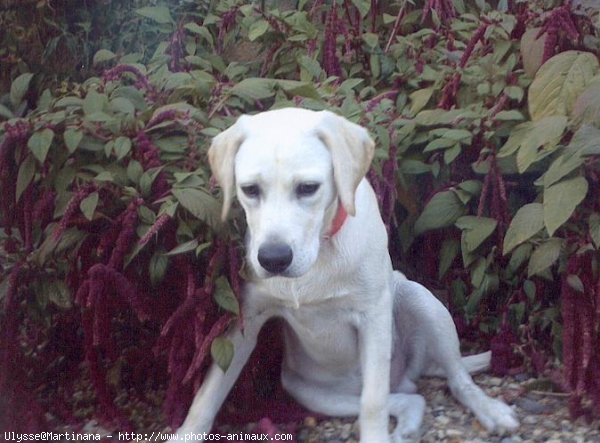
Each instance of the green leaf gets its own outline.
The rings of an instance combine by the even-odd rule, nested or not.
[[[196,217],[214,228],[220,227],[220,219],[221,205],[214,197],[203,190],[191,188],[176,188],[172,190],[173,194],[181,204],[185,208]]]
[[[531,255],[528,266],[528,277],[538,274],[552,266],[559,256],[563,244],[563,240],[559,238],[549,238],[549,239],[536,248]]]
[[[297,60],[299,65],[301,68],[301,80],[307,80],[311,81],[319,78],[322,72],[322,69],[318,61],[313,58],[306,55],[300,55]],[[345,81],[340,87],[340,91],[346,90],[345,88],[351,89],[352,87],[348,88],[348,83],[347,85]]]
[[[212,245],[212,242],[208,241],[210,242],[205,242],[199,245],[198,246],[195,251],[196,256],[198,257],[206,250]]]
[[[35,160],[30,154],[21,164],[18,171],[17,178],[15,194],[15,200],[18,202],[22,194],[27,188],[32,181],[35,175],[36,167]]]
[[[115,58],[117,56],[112,51],[105,49],[99,49],[95,54],[93,58],[93,64],[94,66],[104,62],[109,61]]]
[[[232,361],[234,354],[234,347],[231,341],[226,338],[222,337],[216,337],[211,344],[211,355],[215,363],[225,372],[226,372]]]
[[[12,111],[4,105],[0,103],[0,117],[7,119],[13,118],[14,116]]]
[[[253,41],[260,37],[268,31],[270,27],[269,23],[263,19],[259,19],[250,26],[248,33],[248,40]]]
[[[443,136],[450,139],[457,141],[461,141],[464,143],[469,143],[472,137],[472,132],[468,130],[462,129],[449,129],[444,131]]]
[[[600,129],[590,125],[582,125],[580,129],[574,134],[568,146],[569,150],[574,150],[581,153],[582,156],[596,155],[600,155]]]
[[[523,282],[523,289],[530,303],[532,303],[535,301],[536,291],[536,287],[535,283],[531,280],[528,279]]]
[[[400,171],[405,174],[417,175],[420,174],[427,173],[431,172],[431,166],[419,160],[413,159],[406,159],[401,162],[400,167]]]
[[[521,44],[520,46],[524,69],[527,76],[533,78],[542,63],[545,42],[548,37],[548,33],[543,33],[540,37],[539,34],[542,28],[537,27],[533,28],[527,29],[521,38]]]
[[[197,239],[193,239],[189,241],[188,241],[177,246],[169,251],[166,255],[169,256],[177,255],[181,254],[195,250],[198,246],[199,244]]]
[[[359,12],[360,16],[363,18],[367,15],[370,10],[371,6],[371,1],[369,0],[352,0],[353,5],[356,7]]]
[[[96,91],[92,89],[87,92],[86,96],[83,101],[83,108],[84,112],[88,117],[96,115],[99,122],[103,119],[98,118],[103,114],[102,112],[107,104],[108,100],[107,96]],[[105,116],[109,118],[109,116]]]
[[[467,180],[463,182],[461,182],[458,186],[459,190],[465,191],[467,193],[471,196],[475,196],[480,194],[483,186],[481,181],[477,180]]]
[[[38,131],[34,132],[31,136],[28,141],[28,146],[31,151],[39,162],[43,163],[45,160],[54,137],[54,131],[48,128],[45,128]]]
[[[367,33],[362,33],[362,37],[367,46],[372,49],[377,47],[379,41],[379,37],[378,34],[372,33]]]
[[[523,243],[515,248],[511,255],[511,257],[508,266],[508,270],[513,274],[515,274],[526,260],[530,258],[533,247],[530,243]]]
[[[573,274],[569,274],[567,277],[567,281],[568,285],[580,293],[584,293],[585,291],[584,285],[582,281],[578,275]]]
[[[214,45],[214,41],[212,35],[206,26],[201,26],[193,22],[184,24],[184,28],[191,32],[199,35],[205,39],[210,45],[212,48]]]
[[[145,205],[140,205],[137,210],[139,217],[142,222],[146,224],[151,225],[155,223],[157,217],[155,213]]]
[[[600,80],[597,75],[595,78],[577,98],[573,106],[572,118],[576,125],[583,123],[600,126]]]
[[[47,293],[49,301],[58,307],[62,309],[70,309],[72,306],[72,302],[71,293],[69,288],[66,283],[60,280],[56,280],[45,286],[45,290]]]
[[[415,91],[410,94],[409,97],[411,101],[410,110],[411,114],[415,115],[421,111],[425,107],[429,101],[434,91],[434,87],[429,87],[431,88],[426,88]]]
[[[64,138],[65,144],[69,152],[69,153],[73,153],[77,148],[83,137],[83,132],[81,129],[73,128],[69,128],[64,131]]]
[[[214,298],[218,305],[222,308],[238,316],[240,312],[238,301],[233,292],[231,288],[227,279],[223,275],[215,281],[215,285]]]
[[[447,111],[440,109],[435,109],[433,110],[423,110],[416,115],[414,120],[417,124],[426,126],[443,125],[451,124],[462,119],[468,120],[480,117],[480,115],[472,111],[463,109],[456,109]]]
[[[119,113],[123,114],[127,116],[135,116],[135,106],[132,101],[126,98],[122,97],[116,97],[111,99],[109,103],[109,110],[115,113]]]
[[[460,154],[462,151],[462,149],[459,143],[457,143],[449,149],[445,150],[444,152],[444,156],[443,156],[445,164],[449,164],[453,162]]]
[[[102,182],[114,182],[114,176],[112,172],[108,171],[103,171],[99,173],[94,177],[94,180]]]
[[[595,212],[591,214],[588,221],[590,236],[596,248],[600,250],[600,213]]]
[[[381,73],[381,58],[379,54],[372,53],[369,57],[369,64],[371,71],[371,76],[376,79],[380,77]]]
[[[481,290],[475,288],[469,295],[467,301],[464,306],[464,310],[466,318],[471,320],[471,319],[475,318],[479,315],[478,310],[480,302],[484,294]]]
[[[282,80],[278,79],[274,81],[278,86],[288,93],[297,96],[311,98],[318,100],[320,99],[319,93],[312,82],[306,82],[291,80]]]
[[[268,98],[274,95],[273,87],[274,85],[274,80],[263,78],[246,78],[232,87],[230,91],[231,94],[250,100],[259,100]]]
[[[152,185],[157,177],[164,167],[165,166],[158,167],[149,169],[142,174],[139,181],[140,191],[143,196],[149,196],[151,191]]]
[[[578,168],[583,164],[583,158],[578,152],[570,156],[564,155],[557,158],[551,165],[543,176],[543,185],[546,189]]]
[[[497,113],[494,117],[495,120],[506,121],[520,121],[525,120],[525,118],[521,112],[516,110],[510,110],[508,111],[501,111]]]
[[[519,124],[512,132],[509,138],[503,147],[499,150],[499,157],[505,157],[517,152],[517,166],[520,173],[525,172],[532,164],[546,156],[555,150],[560,139],[567,126],[568,119],[563,116],[552,116],[545,117],[537,121]]]
[[[458,241],[454,239],[446,239],[442,244],[440,252],[440,262],[439,267],[438,278],[441,280],[445,275],[450,268],[460,249],[460,245]]]
[[[150,278],[152,285],[156,285],[162,281],[168,267],[169,259],[167,255],[158,251],[156,251],[150,260],[149,265],[149,272]]]
[[[437,229],[450,226],[454,224],[458,218],[465,214],[466,209],[454,191],[450,190],[437,193],[432,197],[415,223],[415,234],[419,235],[429,230]]]
[[[430,152],[436,150],[449,148],[456,145],[456,141],[448,138],[440,137],[442,138],[436,138],[427,144],[423,150],[423,152]]]
[[[572,179],[562,181],[549,187],[544,189],[543,208],[544,213],[543,218],[546,228],[550,236],[571,217],[574,210],[585,197],[588,190],[588,181],[583,177],[577,177]]]
[[[141,177],[144,173],[142,165],[138,161],[134,160],[130,160],[127,166],[127,177],[132,183],[137,184],[139,183]]]
[[[535,235],[544,227],[544,209],[542,203],[531,203],[523,206],[517,211],[508,228],[504,239],[503,254],[507,254],[516,246],[526,241]]]
[[[81,211],[87,220],[91,221],[93,219],[93,215],[96,209],[99,200],[99,196],[98,192],[93,192],[81,201],[79,206]]]
[[[508,86],[504,88],[504,92],[510,99],[519,101],[523,98],[524,92],[522,88],[518,86]]]
[[[10,92],[10,101],[13,107],[17,107],[23,99],[29,88],[30,82],[34,74],[30,73],[26,73],[20,75],[12,82]]]
[[[114,150],[117,156],[117,159],[120,160],[124,158],[130,152],[132,145],[131,139],[128,137],[120,136],[115,140],[114,145]]]
[[[481,245],[494,231],[497,225],[497,221],[491,218],[472,216],[463,216],[458,219],[455,224],[458,228],[462,230],[463,245],[466,246],[468,251],[471,252]]]
[[[565,51],[554,56],[540,67],[528,91],[529,112],[533,121],[549,116],[567,116],[571,114],[575,101],[589,82],[599,71],[600,66],[596,56],[592,53],[576,51]]]
[[[148,18],[160,24],[164,24],[173,23],[173,20],[171,16],[168,8],[163,6],[155,6],[153,7],[146,7],[140,8],[135,11],[140,16]]]

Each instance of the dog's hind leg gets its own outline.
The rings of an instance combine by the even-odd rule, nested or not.
[[[360,395],[345,394],[319,387],[305,381],[299,376],[283,371],[282,378],[283,386],[296,400],[311,411],[331,416],[344,417],[358,416],[360,412]],[[388,400],[389,414],[397,419],[397,425],[390,437],[391,443],[402,443],[407,438],[412,439],[419,434],[425,409],[425,401],[422,396],[415,394],[389,394]]]
[[[463,359],[460,354],[458,335],[453,321],[448,311],[434,295],[420,284],[405,279],[401,274],[397,273],[394,280],[395,298],[395,321],[400,334],[407,334],[413,338],[405,340],[404,351],[409,357],[406,366],[405,376],[414,381],[423,373],[431,374],[430,367],[438,368],[436,372],[447,378],[449,387],[454,397],[474,413],[483,426],[489,431],[515,430],[518,426],[518,422],[512,409],[502,401],[487,396],[473,381],[468,370],[484,369],[489,359],[489,354],[481,354]]]

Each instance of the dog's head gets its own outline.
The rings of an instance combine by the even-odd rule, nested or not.
[[[298,277],[307,272],[317,259],[322,239],[329,229],[340,204],[348,214],[355,215],[355,193],[358,185],[368,170],[374,151],[374,144],[365,129],[329,111],[315,112],[291,107],[239,118],[235,124],[215,137],[208,153],[211,168],[223,191],[224,198],[222,218],[227,216],[235,190],[245,212],[250,234],[248,257],[251,265],[258,277],[263,278],[275,275]]]

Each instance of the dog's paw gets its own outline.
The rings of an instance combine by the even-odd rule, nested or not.
[[[411,394],[413,395],[392,394],[390,397],[390,413],[397,419],[397,424],[391,436],[393,443],[404,443],[418,441],[421,431],[421,426],[425,410],[425,400],[421,395]]]
[[[382,433],[377,433],[377,435],[369,434],[371,435],[363,435],[361,432],[361,436],[359,442],[360,443],[404,443],[402,442],[397,442],[394,440],[390,440],[390,436],[386,433],[384,432],[380,432]]]
[[[514,431],[520,426],[515,411],[509,406],[500,400],[488,397],[481,407],[473,410],[474,413],[484,428],[490,432],[501,434]]]

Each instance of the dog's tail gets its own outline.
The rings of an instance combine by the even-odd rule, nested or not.
[[[462,362],[465,367],[469,373],[477,373],[485,371],[489,369],[491,365],[491,351],[481,353],[462,357]]]
[[[467,356],[463,356],[461,361],[466,370],[471,374],[475,374],[489,370],[491,365],[491,351],[481,353]],[[446,375],[443,369],[436,365],[433,365],[424,371],[423,375],[427,377],[445,377]]]

